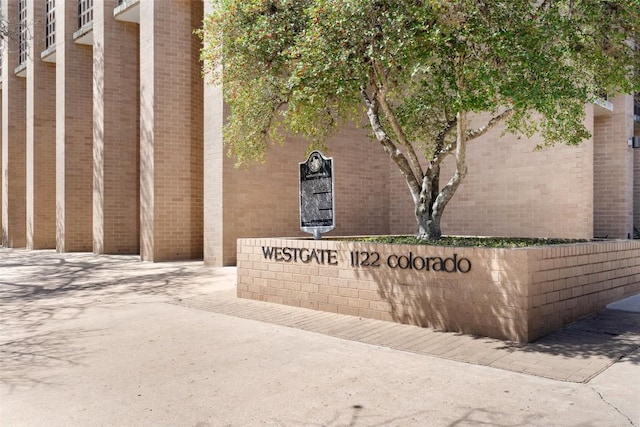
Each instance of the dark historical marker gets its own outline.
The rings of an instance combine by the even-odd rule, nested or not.
[[[299,177],[300,211],[300,226],[303,231],[313,234],[315,239],[321,239],[321,234],[335,229],[335,207],[334,198],[333,159],[324,157],[319,151],[312,151],[305,162],[299,164],[300,173]]]

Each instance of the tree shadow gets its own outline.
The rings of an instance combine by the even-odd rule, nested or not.
[[[512,417],[508,417],[508,412],[503,412],[486,408],[470,408],[466,410],[459,416],[446,416],[437,408],[438,404],[432,401],[425,400],[425,409],[417,409],[407,414],[391,416],[384,416],[379,413],[375,413],[363,405],[356,404],[335,413],[330,419],[313,422],[293,419],[285,420],[287,425],[299,425],[323,427],[340,426],[354,427],[359,426],[378,427],[416,425],[445,425],[451,427],[462,425],[485,425],[511,427],[531,425],[547,414],[537,414],[532,412],[522,413],[518,422]],[[451,422],[441,424],[445,419],[456,418]]]
[[[526,304],[524,300],[524,284],[516,272],[506,270],[501,273],[510,281],[497,284],[493,282],[491,275],[493,260],[471,254],[472,248],[447,248],[445,253],[440,247],[425,247],[426,252],[432,251],[443,259],[456,252],[459,257],[467,257],[473,260],[471,274],[456,272],[407,270],[399,268],[388,268],[386,261],[388,254],[402,255],[412,249],[402,245],[394,245],[387,249],[388,253],[380,254],[380,267],[356,269],[358,280],[368,281],[384,303],[378,308],[387,310],[389,320],[400,323],[426,327],[445,332],[454,332],[481,337],[486,336],[502,340],[517,341],[516,336],[522,339],[527,336],[527,322],[522,317],[522,306]]]
[[[478,340],[486,340],[484,330],[492,330],[492,338],[504,340],[503,344],[495,347],[499,350],[546,354],[559,357],[586,359],[594,357],[604,357],[614,361],[623,358],[635,364],[640,363],[640,313],[606,309],[577,321],[572,321],[576,313],[566,311],[558,315],[559,321],[549,327],[551,333],[529,343],[524,340],[518,341],[512,337],[528,337],[531,319],[526,319],[527,283],[520,278],[517,268],[504,264],[501,268],[499,281],[493,282],[475,277],[467,279],[464,274],[454,273],[415,272],[408,276],[405,270],[383,266],[376,268],[361,268],[356,271],[357,280],[369,282],[381,300],[373,316],[360,315],[429,328],[439,331],[464,334]],[[501,260],[473,257],[473,270],[490,271]],[[403,253],[409,249],[394,246],[389,252]],[[387,315],[380,315],[381,310],[386,310]]]
[[[203,266],[202,262],[158,263],[141,263],[138,256],[116,255],[95,256],[91,254],[58,254],[51,251],[17,251],[9,250],[2,253],[0,260],[0,301],[4,304],[9,304],[18,300],[23,304],[62,296],[75,297],[102,295],[106,297],[124,295],[129,293],[173,296],[202,275],[215,275],[215,271]]]
[[[518,350],[531,353],[543,353],[558,356],[585,359],[592,357],[605,357],[615,361],[622,358],[634,364],[640,365],[640,337],[640,313],[629,312],[610,309],[606,309],[590,317],[567,326],[534,342],[521,346]]]
[[[9,393],[15,390],[29,388],[38,384],[54,384],[51,374],[52,370],[60,367],[81,365],[84,357],[88,355],[89,351],[74,344],[75,339],[98,333],[97,331],[76,328],[62,331],[37,333],[5,341],[0,346],[0,363],[2,367],[0,374],[0,383],[4,385]]]
[[[71,254],[62,254],[51,251],[33,251],[0,249],[0,322],[2,326],[0,337],[0,365],[2,369],[0,381],[12,389],[47,381],[46,370],[54,366],[80,364],[87,350],[71,345],[77,337],[103,332],[84,328],[64,329],[65,321],[77,319],[88,309],[99,303],[129,304],[141,297],[153,297],[161,301],[201,292],[202,286],[224,276],[215,269],[207,268],[200,262],[160,263],[142,263],[137,256],[110,255],[106,256],[79,253]]]

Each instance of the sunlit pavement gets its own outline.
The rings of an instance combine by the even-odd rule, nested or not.
[[[533,344],[520,346],[493,340],[237,299],[235,297],[235,268],[205,268],[201,262],[143,264],[134,256],[108,256],[0,249],[0,298],[1,306],[0,359],[0,426],[135,426],[302,425],[335,426],[560,425],[624,426],[640,424],[640,323],[637,298]]]

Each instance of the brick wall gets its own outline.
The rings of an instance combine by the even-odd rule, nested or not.
[[[56,78],[55,64],[41,61],[40,54],[44,49],[45,30],[43,25],[33,25],[31,29],[32,37],[28,40],[30,55],[27,60],[26,93],[26,146],[27,190],[26,195],[27,247],[31,249],[52,249],[56,247],[56,189],[55,185],[56,171],[56,135],[54,131],[56,120],[55,104]],[[45,2],[40,0],[29,0],[27,4],[27,22],[40,22],[45,12]]]
[[[3,116],[4,116],[3,110],[2,93],[2,74],[0,71],[0,247],[4,245],[4,241],[3,232],[4,215],[2,207],[3,194],[4,180],[2,172],[2,160],[3,156],[2,141]],[[0,42],[0,49],[2,49],[2,42]],[[0,64],[2,61],[0,58]]]
[[[426,246],[361,244],[352,242],[281,239],[240,239],[238,245],[238,297],[260,300],[346,314],[520,341],[532,341],[568,323],[601,310],[607,304],[640,292],[640,241],[602,242],[520,249],[459,248]],[[443,259],[449,272],[423,269],[424,261],[416,261],[413,269],[398,268],[398,255],[415,258]],[[301,252],[297,253],[297,262],[283,252],[265,256],[265,248],[304,248],[306,258],[314,248],[320,256],[303,263]],[[461,262],[458,272],[452,267],[454,259]],[[360,255],[353,267],[354,251]],[[361,266],[362,261],[380,266]]]
[[[633,192],[634,156],[633,149],[628,147],[628,138],[633,135],[633,97],[625,95],[620,95],[611,100],[614,108],[612,112],[595,117],[594,136],[595,140],[594,161],[594,233],[595,237],[626,238],[632,233],[633,225]]]
[[[541,237],[589,238],[593,237],[593,141],[589,140],[576,147],[560,145],[534,152],[535,145],[542,142],[539,137],[528,139],[508,135],[500,137],[502,129],[497,128],[480,139],[469,144],[468,155],[469,174],[446,209],[442,226],[445,234]],[[213,121],[206,120],[212,136],[217,135],[216,162],[225,169],[221,176],[214,167],[208,182],[217,182],[219,197],[210,197],[208,204],[223,212],[222,250],[221,264],[234,263],[236,237],[298,236],[297,174],[295,165],[304,158],[305,141],[290,137],[284,147],[269,147],[266,164],[243,169],[233,169],[233,159],[226,157],[220,132],[215,133]],[[337,229],[333,235],[376,234],[411,234],[416,232],[413,203],[404,179],[377,143],[369,139],[364,131],[348,128],[333,141],[328,154],[335,157],[337,167],[345,166],[342,173],[343,186],[337,189]],[[451,158],[442,168],[442,186],[454,171]],[[589,130],[593,128],[592,107],[588,106],[586,125]],[[216,114],[220,114],[223,108],[219,93],[216,101],[206,97],[212,105],[217,101]],[[213,258],[205,254],[205,261]]]
[[[15,75],[14,70],[19,64],[17,40],[8,40],[8,47],[2,55],[2,81],[3,85],[2,96],[2,164],[1,168],[2,178],[2,231],[3,245],[7,247],[26,247],[26,84],[25,79]],[[3,10],[3,16],[7,17],[11,25],[17,24],[19,2],[10,1],[2,2]]]
[[[213,85],[205,75],[205,82],[203,90],[204,114],[203,145],[203,161],[204,165],[203,186],[203,256],[205,265],[216,266],[225,265],[224,254],[223,200],[224,194],[223,175],[225,164],[226,152],[224,145],[222,131],[225,115],[225,105],[223,101],[222,87]],[[213,8],[213,3],[206,1],[204,5],[204,15],[210,14]],[[235,250],[231,252],[235,254]]]
[[[225,218],[223,206],[224,189],[223,176],[226,155],[223,141],[222,132],[224,113],[224,106],[221,87],[205,84],[204,91],[204,153],[203,212],[204,216],[203,233],[204,244],[203,251],[205,265],[218,266],[231,264],[234,262],[224,260],[224,229],[223,222]],[[232,250],[231,256],[236,253]],[[205,5],[211,5],[208,1]]]
[[[4,223],[4,213],[2,207],[3,194],[4,182],[4,176],[2,172],[3,156],[3,148],[2,150],[3,142],[3,120],[4,114],[2,89],[3,85],[2,80],[2,70],[0,69],[0,243],[0,247],[4,245],[4,238],[3,232],[4,228],[2,224]],[[4,49],[4,43],[0,40],[0,49]],[[1,69],[4,60],[0,57],[0,67]]]
[[[155,261],[196,258],[202,257],[203,207],[202,183],[203,171],[203,112],[203,84],[199,59],[200,40],[191,32],[201,24],[203,9],[202,3],[185,0],[166,2],[142,0],[140,4],[140,44],[143,48],[140,53],[140,134],[141,156],[140,174],[141,214],[141,235],[140,248],[142,259]]]
[[[593,142],[589,140],[576,147],[560,145],[534,152],[535,145],[543,142],[539,136],[529,139],[508,134],[501,136],[503,128],[497,127],[482,137],[469,143],[467,151],[468,174],[447,206],[442,219],[442,230],[444,234],[520,237],[545,237],[592,238],[593,229],[592,213],[593,209]],[[391,193],[391,234],[416,233],[413,202],[406,184],[395,165],[390,163],[392,171],[390,187],[398,190]],[[447,183],[454,171],[454,160],[451,156],[441,168],[441,187]],[[483,116],[479,116],[472,127],[481,125]],[[587,120],[586,127],[592,129],[591,121]]]
[[[113,1],[96,2],[94,29],[97,49],[74,43],[71,36],[77,29],[77,1],[57,1],[57,66],[43,64],[39,59],[42,27],[37,25],[27,83],[13,74],[18,55],[6,55],[3,60],[1,182],[2,240],[11,246],[51,247],[52,193],[56,195],[57,248],[61,251],[136,252],[142,235],[142,258],[153,261],[201,257],[204,245],[205,262],[218,265],[235,263],[237,238],[282,235],[299,236],[297,164],[305,158],[306,143],[294,137],[283,147],[270,147],[266,164],[237,170],[223,148],[220,130],[225,111],[219,94],[211,87],[204,103],[209,118],[203,122],[203,91],[198,58],[199,42],[191,30],[199,26],[206,2],[141,0],[141,28],[139,36],[135,25],[112,21]],[[626,148],[626,140],[633,127],[629,114],[630,96],[614,99],[614,115],[594,118],[589,105],[587,127],[595,130],[596,143],[587,141],[577,148],[560,146],[532,153],[536,139],[499,138],[500,128],[469,145],[469,174],[445,212],[443,231],[448,234],[591,237],[596,219],[596,235],[627,237],[634,222],[640,226],[640,151]],[[415,233],[413,206],[406,184],[379,145],[368,138],[366,129],[347,127],[329,143],[328,155],[336,159],[337,228],[332,235],[403,233]],[[53,179],[49,138],[55,134],[57,173]],[[42,16],[43,1],[30,0],[29,14]],[[140,74],[138,78],[138,36],[142,45]],[[443,168],[443,184],[451,171],[451,161]],[[17,8],[18,1],[4,1],[3,8]],[[6,16],[17,16],[16,10],[6,10]],[[50,113],[55,108],[55,133]],[[142,140],[142,158],[137,145]]]
[[[551,332],[561,326],[570,322],[600,311],[608,304],[640,293],[640,241],[612,241],[553,247],[531,251],[532,297],[530,332],[533,336],[541,336]]]
[[[233,159],[228,157],[224,151],[219,151],[224,170],[216,179],[223,179],[224,186],[219,184],[219,191],[223,191],[222,199],[223,237],[223,255],[221,259],[223,265],[234,264],[236,255],[236,239],[242,237],[281,236],[304,236],[299,227],[299,190],[298,163],[306,160],[307,142],[300,138],[289,137],[284,146],[269,146],[265,163],[235,169]],[[367,138],[365,130],[346,125],[340,133],[328,141],[325,157],[334,157],[336,210],[336,228],[330,235],[388,234],[389,179],[388,156],[378,146]]]
[[[57,250],[61,252],[91,251],[93,240],[92,214],[93,198],[93,133],[92,116],[93,102],[92,98],[93,72],[92,50],[91,46],[76,44],[73,40],[73,33],[78,30],[77,7],[77,0],[64,0],[56,2],[56,218],[57,226],[56,230]]]
[[[634,219],[633,223],[636,228],[640,231],[640,149],[635,148],[634,151],[634,194],[633,198],[634,214]],[[636,134],[640,137],[640,131]]]
[[[113,15],[113,2],[97,1],[93,9],[94,22],[93,27],[94,46],[93,51],[93,139],[94,144],[93,239],[93,249],[95,253],[139,253],[139,182],[139,161],[140,157],[139,138],[139,34],[138,24],[116,21]]]

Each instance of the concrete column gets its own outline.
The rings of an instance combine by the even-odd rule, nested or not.
[[[2,184],[2,245],[8,247],[26,247],[26,83],[24,78],[16,76],[14,71],[19,64],[19,54],[18,41],[11,38],[5,46],[2,57],[2,80],[3,84],[2,97]],[[2,4],[2,13],[12,29],[17,28],[19,21],[19,1],[5,0]]]
[[[93,249],[95,253],[139,253],[139,74],[139,33],[137,24],[117,21],[113,17],[113,1],[97,0],[94,5],[93,46],[93,188]]]
[[[628,140],[633,134],[633,97],[629,95],[619,95],[612,100],[614,110],[608,114],[599,115],[594,118],[594,236],[621,239],[633,237],[633,220],[634,154],[633,149],[628,146]]]
[[[93,153],[92,96],[93,92],[92,71],[92,46],[78,44],[73,41],[73,33],[78,30],[78,0],[62,0],[56,2],[56,208],[57,228],[56,232],[57,250],[61,252],[84,251],[92,251]]]
[[[186,0],[166,1],[140,0],[140,9],[140,45],[145,46],[140,53],[140,130],[141,162],[140,166],[141,228],[140,252],[143,260],[158,261],[178,259],[202,258],[203,208],[202,180],[203,170],[203,125],[202,102],[203,81],[201,75],[199,56],[200,40],[191,32],[202,24],[203,3]]]
[[[26,151],[27,161],[26,165],[27,181],[26,195],[27,247],[31,249],[51,249],[56,247],[55,152],[56,145],[55,132],[55,102],[56,72],[54,63],[44,62],[40,59],[40,53],[44,50],[45,26],[41,24],[45,15],[45,2],[41,0],[27,0],[27,22],[36,23],[31,29],[32,37],[29,41],[29,56],[27,60],[26,101]]]

